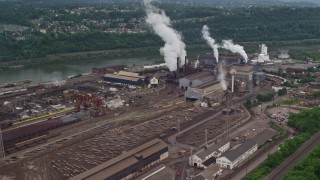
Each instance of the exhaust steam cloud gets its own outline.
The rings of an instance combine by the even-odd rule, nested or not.
[[[234,44],[232,40],[223,40],[222,44],[222,48],[229,50],[233,53],[237,53],[241,55],[244,59],[247,64],[248,58],[248,57],[243,47],[237,44]]]
[[[226,74],[222,66],[222,64],[220,64],[219,67],[219,72],[218,79],[220,82],[221,87],[222,85],[223,90],[227,90],[227,84],[225,80],[225,74]]]
[[[214,55],[218,64],[219,61],[219,50],[218,52],[219,45],[215,43],[215,39],[214,39],[210,36],[209,27],[206,25],[204,25],[202,29],[202,34],[204,39],[207,41],[208,45],[210,45],[214,52]]]
[[[166,16],[165,12],[151,5],[152,0],[144,0],[144,5],[146,9],[147,17],[146,16],[146,21],[153,29],[156,34],[161,37],[165,44],[160,50],[160,52],[164,57],[166,64],[170,71],[175,71],[177,68],[177,57],[179,57],[181,61],[181,65],[184,65],[185,61],[185,58],[187,54],[185,49],[186,47],[185,43],[182,40],[180,33],[170,27],[171,25],[170,18]]]

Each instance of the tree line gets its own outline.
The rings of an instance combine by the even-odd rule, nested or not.
[[[292,139],[286,141],[279,146],[280,150],[269,156],[267,160],[266,160],[256,169],[252,172],[246,177],[243,179],[247,180],[251,180],[262,179],[267,175],[287,158],[297,150],[302,144],[308,140],[311,136],[320,131],[320,107],[314,107],[316,108],[303,110],[299,113],[295,114],[290,114],[289,119],[288,125],[296,129],[300,133]],[[319,178],[319,174],[317,172],[317,178]],[[312,165],[320,165],[316,163]],[[292,178],[292,172],[290,176],[290,178]],[[314,175],[310,177],[315,177]],[[311,173],[310,172],[305,173]],[[286,178],[289,179],[289,177]]]
[[[264,41],[273,42],[294,40],[296,41],[308,39],[319,39],[320,35],[320,8],[261,7],[254,7],[249,9],[243,8],[238,8],[229,10],[212,7],[197,7],[160,4],[160,7],[165,9],[166,13],[172,20],[172,26],[182,34],[183,38],[187,45],[204,45],[205,43],[201,34],[201,29],[204,24],[209,25],[212,36],[219,41],[226,39],[233,39],[236,43],[247,42],[257,42]],[[6,58],[5,60],[17,58],[24,58],[43,57],[49,54],[75,52],[106,49],[125,48],[132,48],[152,46],[162,46],[163,42],[158,36],[154,34],[149,27],[145,33],[128,34],[126,33],[119,34],[109,33],[104,33],[96,29],[92,25],[92,29],[88,32],[81,32],[77,34],[59,33],[50,32],[46,34],[36,33],[33,29],[26,33],[31,33],[35,35],[37,39],[36,43],[32,47],[28,47],[28,43],[5,38],[4,33],[0,31],[0,57]],[[7,3],[0,2],[0,24],[15,24],[27,26],[33,28],[32,20],[42,17],[47,19],[50,15],[50,9],[64,9],[67,7],[51,7],[41,8],[34,4],[30,7],[20,3]],[[131,7],[133,11],[117,11],[106,13],[101,13],[94,12],[86,14],[76,15],[64,15],[52,18],[51,20],[66,21],[70,21],[76,23],[81,23],[83,18],[92,19],[108,19],[121,18],[124,22],[128,22],[132,17],[141,18],[145,18],[145,13],[141,6],[136,7]],[[115,22],[111,22],[111,26]]]

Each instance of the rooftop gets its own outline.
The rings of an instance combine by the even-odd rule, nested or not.
[[[266,129],[262,131],[253,137],[255,138],[251,139],[259,144],[257,145],[260,146],[266,143],[268,140],[277,135],[277,132],[273,131],[275,130]]]
[[[245,142],[235,149],[229,151],[224,154],[224,158],[225,157],[231,161],[232,162],[242,155],[243,154],[249,150],[257,144],[255,141],[248,139],[250,140],[246,140]]]
[[[119,70],[118,75],[132,77],[141,78],[145,78],[143,76],[139,76],[139,73],[130,72],[124,71],[120,71]]]
[[[109,74],[105,74],[104,77],[118,79],[124,80],[137,82],[138,81],[142,79],[138,77],[130,77],[121,75]]]
[[[164,180],[162,179],[170,180],[174,180],[175,178],[175,171],[172,169],[162,164],[163,165],[160,165],[148,172],[137,178],[134,179],[139,180]]]
[[[190,80],[194,80],[208,77],[209,76],[213,76],[212,73],[211,73],[207,71],[204,71],[197,73],[190,75],[189,75],[183,78]]]
[[[241,66],[237,65],[233,65],[231,68],[231,71],[234,70],[237,72],[244,72],[248,73],[249,72],[253,72],[254,71],[254,67],[251,65],[245,64],[247,65]]]
[[[154,140],[148,142],[136,148],[129,151],[125,151],[120,155],[106,162],[95,167],[72,178],[70,179],[73,180],[80,180],[85,179],[89,180],[104,179],[109,177],[123,170],[124,169],[129,167],[133,165],[138,162],[139,162],[138,158],[141,157],[144,159],[161,150],[168,147],[162,140],[158,139],[154,139]]]
[[[219,141],[215,143],[210,144],[207,148],[204,148],[196,153],[194,154],[196,155],[200,158],[202,159],[206,159],[204,158],[216,151],[219,151],[217,150],[228,143],[230,142],[228,141],[220,140],[222,141]]]
[[[201,172],[202,176],[206,178],[207,179],[212,179],[212,175],[213,175],[220,171],[221,168],[216,164],[211,164],[213,165],[208,166],[205,170]]]
[[[207,82],[203,84],[196,86],[195,88],[201,89],[205,89],[206,88],[214,85],[219,84],[219,87],[221,87],[219,83],[219,81],[215,81],[213,80],[208,82]]]

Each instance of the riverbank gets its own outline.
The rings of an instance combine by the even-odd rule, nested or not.
[[[83,61],[91,59],[111,59],[115,58],[138,57],[155,56],[159,58],[159,61],[163,59],[159,52],[160,46],[153,46],[151,47],[147,47],[127,49],[120,49],[108,50],[96,51],[78,52],[68,53],[49,55],[45,57],[41,58],[25,59],[5,60],[0,60],[0,70],[14,68],[14,67],[31,66],[46,64],[50,63],[50,64],[74,61]],[[259,44],[268,44],[270,53],[274,55],[280,51],[278,50],[284,50],[305,51],[316,50],[320,49],[320,39],[309,39],[307,40],[278,41],[266,41],[244,42],[239,42],[239,44],[243,45],[247,53],[255,53],[259,52]],[[201,44],[187,45],[188,58],[195,59],[198,55],[202,56],[205,52],[209,52],[212,50],[205,43]]]

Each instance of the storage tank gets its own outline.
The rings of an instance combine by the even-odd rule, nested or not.
[[[254,82],[256,85],[260,85],[261,83],[261,82],[265,81],[265,73],[263,72],[258,72],[254,74]]]

